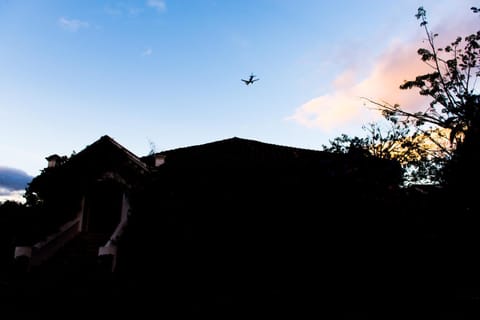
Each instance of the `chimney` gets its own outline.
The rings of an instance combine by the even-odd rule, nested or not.
[[[164,155],[159,154],[155,154],[155,161],[154,166],[157,167],[158,167],[165,163],[165,159],[167,157]]]
[[[61,157],[59,155],[55,154],[52,155],[45,158],[48,162],[48,168],[52,168],[55,167],[60,164]]]

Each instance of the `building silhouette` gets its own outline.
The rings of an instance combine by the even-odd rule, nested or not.
[[[392,196],[401,179],[400,167],[396,163],[359,154],[338,154],[277,145],[236,137],[204,144],[170,150],[139,157],[108,136],[102,137],[71,157],[47,156],[48,166],[29,184],[29,201],[38,212],[38,218],[18,237],[14,255],[19,280],[23,279],[23,294],[42,297],[42,292],[95,296],[107,293],[120,299],[146,297],[150,288],[171,304],[187,305],[191,308],[221,307],[243,304],[245,310],[254,305],[267,305],[283,301],[307,301],[313,297],[311,292],[330,292],[329,299],[345,292],[341,287],[346,285],[358,295],[368,283],[364,276],[373,274],[371,262],[384,248],[378,240],[388,232],[381,226],[386,209],[392,210]]]

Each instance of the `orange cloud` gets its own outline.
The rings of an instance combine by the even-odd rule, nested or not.
[[[294,121],[303,126],[310,128],[318,128],[328,132],[339,127],[355,125],[362,125],[380,118],[380,114],[372,110],[362,97],[368,98],[379,102],[398,103],[408,109],[416,109],[424,103],[425,99],[412,90],[400,90],[399,85],[405,80],[409,80],[427,70],[416,54],[416,47],[396,42],[392,44],[388,50],[380,57],[368,76],[355,83],[356,70],[352,69],[343,71],[333,82],[334,92],[310,100],[299,107],[289,119]]]
[[[325,131],[330,131],[337,127],[355,123],[358,117],[365,116],[362,112],[362,103],[359,98],[350,95],[344,91],[338,91],[331,95],[324,95],[313,99],[307,102],[297,109],[294,114],[290,117],[288,119],[292,120],[303,126],[310,128],[319,128]]]
[[[417,110],[424,107],[428,99],[419,95],[415,89],[409,90],[402,90],[398,87],[406,80],[412,80],[418,75],[430,72],[430,68],[421,61],[416,53],[417,45],[407,45],[400,43],[393,43],[390,47],[379,59],[368,78],[357,84],[353,89],[356,94],[380,102],[384,101],[393,104],[397,103],[407,110]]]
[[[380,112],[374,110],[374,105],[365,101],[362,97],[368,98],[375,101],[401,105],[405,110],[416,111],[425,109],[430,101],[429,97],[420,96],[417,89],[402,90],[398,87],[406,80],[413,80],[416,76],[430,71],[429,67],[421,61],[416,52],[419,47],[427,46],[427,42],[419,44],[417,40],[410,43],[403,43],[399,41],[393,41],[384,53],[380,55],[368,75],[358,80],[357,70],[353,68],[345,70],[332,81],[333,92],[311,99],[296,109],[288,119],[308,128],[316,128],[328,133],[341,128],[356,126],[358,127],[381,118]],[[454,28],[448,29],[442,24],[441,39],[453,40],[459,35],[468,34],[464,26],[469,24],[465,20],[463,25],[456,23]],[[442,47],[447,43],[441,43]]]

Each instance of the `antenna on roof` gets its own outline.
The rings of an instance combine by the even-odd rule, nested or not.
[[[149,155],[153,155],[157,153],[157,149],[155,143],[151,140],[150,139],[148,140],[150,148]]]

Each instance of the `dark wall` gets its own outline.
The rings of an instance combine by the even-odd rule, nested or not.
[[[351,282],[366,279],[358,274],[368,272],[371,276],[380,269],[369,261],[382,251],[378,244],[380,235],[386,231],[377,227],[388,206],[385,186],[368,185],[356,176],[341,177],[323,169],[317,170],[312,166],[263,165],[246,167],[210,166],[189,168],[164,165],[160,168],[150,183],[132,200],[133,215],[124,248],[125,255],[133,257],[122,266],[126,272],[145,276],[139,283],[167,283],[177,294],[204,298],[227,295],[258,302],[264,299],[302,299],[313,293],[323,295],[329,292],[340,295],[342,286],[356,288]],[[145,264],[135,263],[143,260],[150,262]]]

